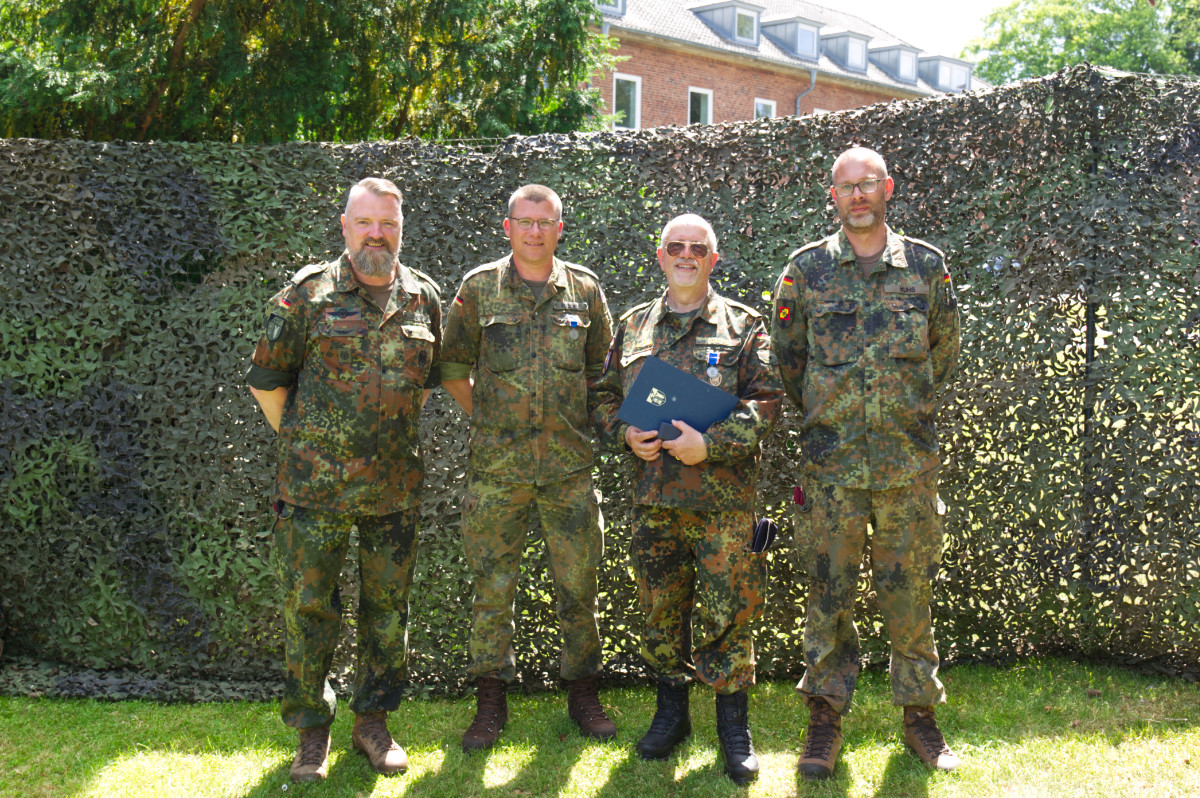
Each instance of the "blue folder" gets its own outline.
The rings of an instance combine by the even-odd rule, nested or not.
[[[653,356],[648,355],[618,411],[618,417],[627,423],[642,430],[658,429],[660,438],[671,439],[678,436],[678,430],[669,422],[674,419],[683,421],[703,433],[713,424],[726,418],[738,404],[738,397]]]

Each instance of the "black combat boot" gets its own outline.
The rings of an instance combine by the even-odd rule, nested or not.
[[[740,785],[745,785],[754,781],[758,776],[759,764],[754,751],[748,723],[748,695],[744,689],[732,694],[716,696],[716,726],[721,749],[725,760],[725,771],[731,780]]]
[[[659,681],[657,687],[656,711],[648,731],[636,744],[636,749],[644,760],[658,760],[667,758],[678,744],[690,734],[691,730],[689,708],[688,685],[675,686]]]

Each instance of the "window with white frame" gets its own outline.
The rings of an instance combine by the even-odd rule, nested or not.
[[[968,89],[970,73],[966,67],[960,65],[941,62],[939,66],[939,73],[938,77],[940,87],[949,91],[964,91]]]
[[[712,118],[712,107],[713,91],[708,89],[689,87],[689,111],[688,124],[711,124]]]
[[[639,129],[640,123],[641,77],[618,73],[614,73],[612,110],[616,118],[613,124],[616,129]]]
[[[847,67],[861,71],[865,71],[867,67],[867,45],[865,41],[853,38],[849,38],[847,45]]]
[[[776,101],[758,98],[755,98],[754,103],[754,119],[767,118],[772,118],[776,116]]]
[[[612,13],[620,15],[624,15],[624,0],[594,0],[594,4],[600,11]]]
[[[753,43],[757,41],[757,15],[739,8],[735,13],[735,39],[740,41]]]
[[[802,25],[798,25],[797,30],[796,53],[801,56],[816,58],[818,55],[818,33],[817,29]]]

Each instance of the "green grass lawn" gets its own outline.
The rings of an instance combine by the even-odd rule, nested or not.
[[[621,730],[616,740],[606,744],[582,740],[566,716],[564,695],[510,696],[510,722],[494,751],[463,756],[458,742],[473,713],[474,699],[408,701],[391,717],[390,727],[411,758],[408,774],[378,778],[350,747],[350,713],[335,722],[329,780],[319,784],[289,784],[287,775],[296,735],[279,722],[276,703],[236,703],[187,705],[0,697],[0,796],[346,796],[434,796],[654,798],[658,796],[812,796],[1072,798],[1139,796],[1190,798],[1200,795],[1200,687],[1180,680],[1139,675],[1119,669],[1044,659],[1004,668],[963,665],[943,672],[950,703],[938,711],[942,729],[965,764],[954,774],[929,774],[900,743],[900,713],[890,705],[885,674],[870,672],[861,680],[854,710],[845,720],[846,746],[833,780],[813,785],[798,779],[794,768],[808,717],[791,684],[762,684],[751,693],[751,724],[762,767],[761,779],[746,791],[724,778],[715,734],[711,693],[695,688],[692,693],[693,736],[666,762],[642,762],[631,749],[654,713],[651,688],[603,690],[601,696]]]

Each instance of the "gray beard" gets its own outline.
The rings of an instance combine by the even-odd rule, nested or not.
[[[370,252],[364,247],[358,251],[351,253],[353,263],[357,271],[366,278],[391,278],[398,263],[398,255],[394,252]]]
[[[855,230],[867,230],[875,228],[878,223],[878,215],[871,213],[866,216],[855,218],[847,216],[843,221],[846,226]]]

